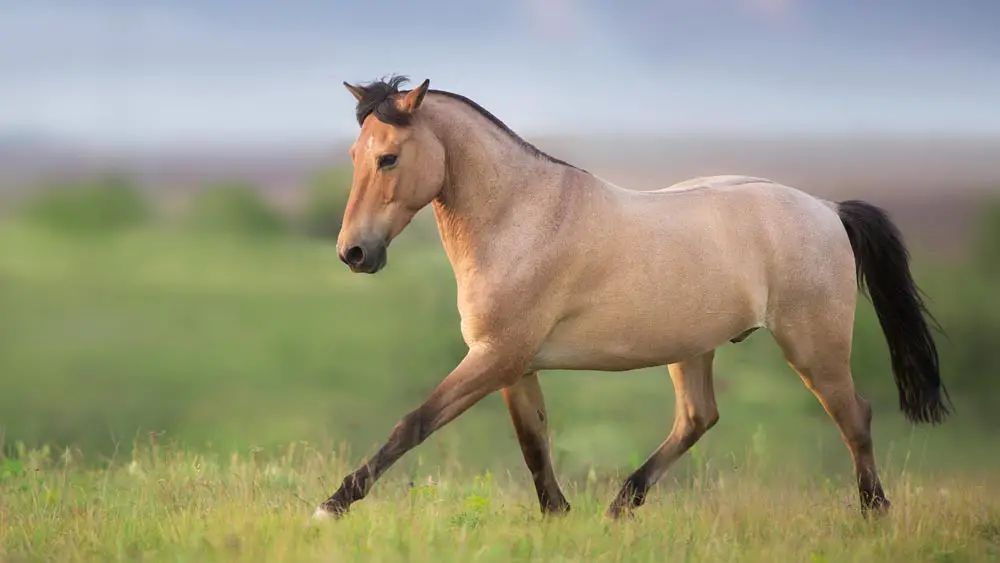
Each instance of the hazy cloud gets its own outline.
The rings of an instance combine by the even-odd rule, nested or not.
[[[619,4],[582,0],[519,0],[509,3],[469,3],[462,0],[383,0],[375,12],[370,4],[299,0],[277,3],[261,0],[0,0],[0,129],[43,131],[97,143],[136,144],[327,139],[355,133],[356,127],[342,80],[361,81],[396,72],[471,96],[520,131],[634,132],[723,130],[786,131],[828,131],[841,129],[1000,131],[995,102],[1000,96],[1000,39],[992,24],[1000,20],[1000,5],[985,1],[882,0],[867,4],[787,0],[629,0]]]
[[[583,5],[577,0],[521,0],[524,8],[532,25],[546,37],[558,39],[578,38],[586,32],[590,24],[588,16]]]
[[[797,0],[738,0],[738,3],[763,19],[770,22],[777,23],[784,23],[791,17],[797,4]]]

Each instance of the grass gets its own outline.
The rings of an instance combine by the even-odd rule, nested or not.
[[[815,479],[790,468],[780,474],[758,471],[751,462],[736,470],[705,470],[680,483],[665,478],[630,522],[608,522],[602,512],[619,482],[616,478],[591,476],[580,481],[562,480],[574,510],[564,518],[542,519],[523,466],[498,475],[422,466],[407,474],[389,474],[346,518],[307,528],[306,521],[315,504],[327,496],[349,466],[344,457],[297,442],[276,455],[197,453],[154,444],[134,450],[133,459],[110,461],[99,469],[81,462],[78,452],[22,451],[21,457],[0,464],[0,560],[117,561],[344,561],[748,561],[983,561],[1000,559],[1000,481],[969,476],[929,481],[901,472],[883,476],[894,508],[884,520],[866,521],[857,513],[855,489],[849,483]]]

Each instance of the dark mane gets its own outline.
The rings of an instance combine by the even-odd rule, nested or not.
[[[356,107],[356,117],[360,126],[370,114],[384,123],[396,126],[406,126],[410,124],[410,116],[399,110],[392,98],[395,94],[405,94],[410,90],[400,90],[400,86],[409,80],[404,76],[393,76],[388,79],[377,80],[361,86],[365,94]],[[467,97],[448,91],[429,89],[428,93],[439,94],[464,103],[476,111],[505,133],[519,145],[533,155],[548,161],[580,170],[580,168],[545,153],[521,137],[497,117],[481,106]]]
[[[396,126],[407,126],[410,122],[410,115],[400,111],[392,99],[393,94],[406,93],[398,88],[409,79],[404,76],[394,76],[386,80],[378,80],[361,86],[365,95],[356,105],[356,117],[360,126],[370,114],[374,114],[376,118],[385,123]]]

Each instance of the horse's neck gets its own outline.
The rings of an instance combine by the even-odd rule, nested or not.
[[[463,158],[460,163],[450,165],[447,182],[441,196],[433,202],[435,216],[444,247],[457,274],[464,269],[472,268],[479,269],[488,257],[491,249],[496,247],[496,242],[508,237],[507,233],[515,228],[522,208],[530,205],[537,195],[530,193],[531,181],[525,170],[505,165],[498,166],[485,162],[481,163]]]
[[[481,268],[491,251],[515,229],[525,226],[524,219],[538,213],[562,186],[550,179],[558,174],[557,165],[532,156],[505,135],[473,123],[459,122],[438,135],[445,145],[447,173],[442,193],[432,204],[443,244],[457,276],[464,270]]]

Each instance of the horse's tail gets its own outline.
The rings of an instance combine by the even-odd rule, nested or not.
[[[909,254],[900,232],[884,210],[863,201],[849,200],[837,204],[837,212],[846,230],[855,258],[859,289],[867,289],[888,344],[894,378],[899,394],[900,407],[907,419],[914,423],[940,424],[950,412],[945,402],[951,403],[940,377],[938,352],[927,321],[941,329],[924,305],[920,290],[912,278],[909,266]]]

